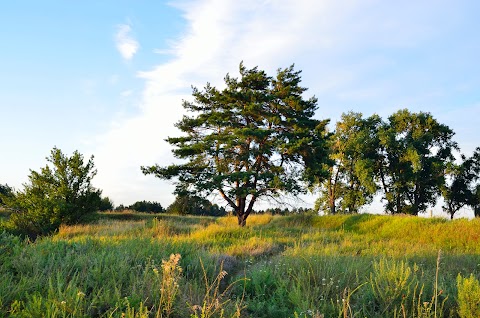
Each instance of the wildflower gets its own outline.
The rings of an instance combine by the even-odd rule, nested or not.
[[[193,307],[192,305],[192,310],[196,312],[197,311],[203,310],[202,309],[202,307],[198,305],[194,305]]]
[[[77,297],[81,298],[85,297],[85,293],[84,293],[80,291],[77,293]]]

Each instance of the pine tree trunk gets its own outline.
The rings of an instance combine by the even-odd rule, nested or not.
[[[330,204],[330,214],[332,215],[336,214],[336,208],[335,204]]]

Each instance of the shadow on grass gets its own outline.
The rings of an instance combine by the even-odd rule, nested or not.
[[[347,218],[342,225],[344,230],[349,231],[355,232],[359,230],[360,228],[360,223],[369,221],[370,220],[374,218],[379,217],[378,216],[370,214],[359,214],[355,215],[352,215]]]

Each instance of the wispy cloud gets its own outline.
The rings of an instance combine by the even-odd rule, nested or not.
[[[132,37],[131,32],[131,26],[127,24],[122,24],[117,26],[117,31],[115,35],[115,41],[117,49],[121,55],[125,60],[129,60],[133,58],[133,57],[137,52],[140,46],[138,42]]]

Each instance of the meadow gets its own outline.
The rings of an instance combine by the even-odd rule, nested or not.
[[[480,317],[480,220],[425,218],[407,216],[353,215],[320,216],[306,215],[274,216],[266,214],[250,216],[246,228],[239,228],[235,217],[200,217],[126,212],[99,214],[93,223],[62,227],[55,235],[38,239],[34,243],[5,233],[0,235],[0,317],[296,317]]]

